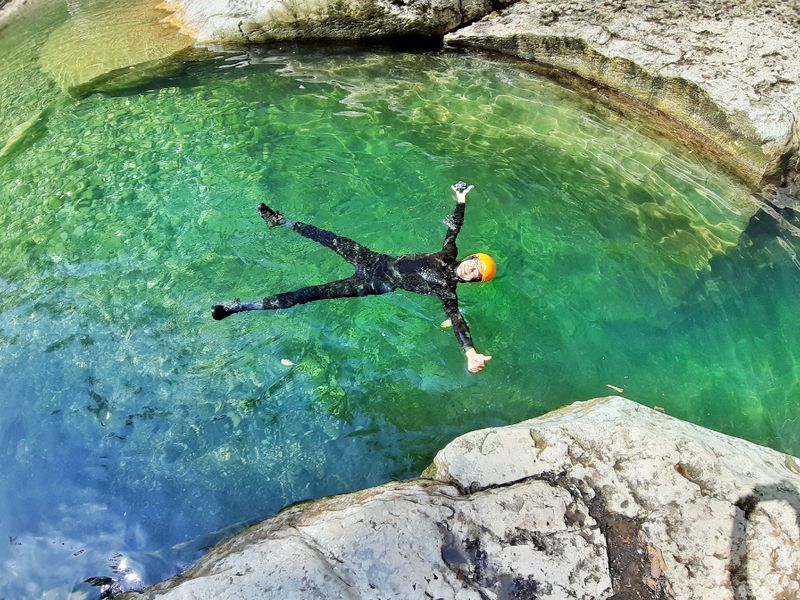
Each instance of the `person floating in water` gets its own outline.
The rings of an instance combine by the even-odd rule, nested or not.
[[[286,227],[334,251],[355,267],[355,273],[348,278],[278,294],[253,302],[234,301],[213,306],[212,315],[216,321],[242,311],[283,309],[317,300],[356,297],[385,294],[400,289],[422,294],[438,296],[451,323],[456,337],[466,355],[468,371],[479,372],[492,357],[476,351],[466,322],[459,309],[456,287],[458,283],[485,282],[495,277],[496,267],[492,257],[482,253],[472,254],[459,261],[457,257],[456,238],[463,224],[467,195],[474,187],[460,181],[450,188],[455,192],[457,202],[452,218],[447,221],[448,229],[441,250],[435,253],[392,256],[375,252],[352,240],[308,224],[290,221],[263,203],[258,207],[261,216],[270,227]]]

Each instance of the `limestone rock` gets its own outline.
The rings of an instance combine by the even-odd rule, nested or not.
[[[419,35],[441,35],[461,24],[487,14],[493,10],[492,0],[168,0],[168,5],[175,10],[174,21],[187,33],[201,42],[263,42],[279,40],[350,40]]]
[[[618,90],[659,109],[704,135],[736,160],[738,170],[754,183],[779,179],[795,167],[800,143],[800,63],[797,59],[797,49],[800,44],[800,0],[774,4],[765,0],[655,3],[638,0],[610,0],[599,3],[588,0],[525,0],[445,37],[447,43],[502,52],[576,74],[592,82]]]
[[[27,4],[28,0],[0,0],[0,31],[4,27],[14,14],[15,14]]]
[[[455,440],[439,453],[423,478],[295,506],[223,543],[185,574],[126,598],[420,598],[655,599],[740,600],[747,598],[794,598],[800,595],[800,465],[792,457],[674,419],[619,397],[583,402],[520,424],[472,432]]]
[[[610,591],[603,536],[583,504],[567,491],[542,481],[533,480],[508,488],[462,496],[456,487],[425,481],[398,483],[294,508],[220,546],[185,576],[149,590],[140,598],[427,598],[458,598],[479,600],[485,592],[493,597],[526,598],[535,590],[538,598],[563,598],[567,589],[583,589],[585,598],[600,598]]]
[[[438,454],[429,475],[464,489],[480,490],[534,478],[574,485],[605,533],[615,588],[639,585],[661,590],[663,596],[645,595],[640,597],[735,600],[750,598],[791,598],[800,596],[800,469],[795,458],[675,419],[618,397],[581,403],[518,425],[470,433],[455,440]],[[631,544],[639,546],[642,569],[631,579],[631,570],[614,567],[615,558]],[[629,568],[639,559],[632,557]]]

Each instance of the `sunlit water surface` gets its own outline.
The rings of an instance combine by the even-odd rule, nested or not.
[[[220,537],[297,500],[338,493],[420,473],[438,449],[463,431],[527,419],[572,401],[607,395],[617,386],[631,399],[709,427],[798,455],[800,325],[797,241],[767,217],[757,215],[746,191],[715,168],[665,140],[648,137],[625,119],[514,66],[456,54],[293,50],[250,54],[210,53],[207,60],[138,87],[70,99],[29,56],[23,69],[5,67],[1,147],[19,123],[35,119],[0,161],[0,541],[0,598],[61,597],[90,577],[114,577],[126,588],[162,579],[186,567]],[[284,312],[240,315],[219,323],[209,319],[210,304],[238,296],[247,299],[348,275],[348,267],[337,256],[287,230],[267,230],[255,208],[264,199],[290,217],[316,223],[390,254],[438,250],[453,203],[448,185],[461,177],[475,184],[459,244],[464,253],[482,249],[496,256],[499,276],[488,286],[461,286],[462,305],[479,349],[495,357],[481,375],[470,375],[437,300],[408,294],[307,304]],[[12,27],[0,35],[0,50],[16,39]]]

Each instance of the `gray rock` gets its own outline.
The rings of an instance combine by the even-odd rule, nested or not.
[[[170,5],[175,11],[174,22],[200,42],[263,42],[281,40],[350,40],[419,35],[441,35],[461,24],[487,14],[494,9],[491,0],[173,0]],[[509,2],[500,2],[497,6],[504,6]]]
[[[575,404],[563,410],[513,426],[471,433],[455,440],[437,455],[430,475],[463,488],[487,490],[510,481],[557,477],[557,481],[570,482],[580,490],[594,518],[607,528],[630,528],[629,538],[638,540],[661,574],[645,584],[662,584],[678,598],[712,599],[762,597],[796,597],[800,592],[800,471],[796,458],[674,419],[619,397]],[[606,534],[610,557],[619,549],[618,540]],[[623,575],[612,571],[612,578]]]
[[[790,174],[784,186],[772,188],[772,195],[771,200],[773,204],[781,208],[788,207],[796,211],[800,211],[800,170]]]
[[[565,590],[580,587],[590,599],[602,596],[610,591],[603,536],[583,504],[568,492],[544,481],[533,480],[508,488],[463,496],[456,487],[425,481],[395,483],[359,493],[320,501],[292,509],[220,546],[185,576],[144,593],[141,598],[462,598],[479,600],[484,592],[493,597],[514,597],[522,590],[536,590],[539,598],[564,598]]]
[[[0,0],[0,30],[2,30],[8,23],[13,15],[14,15],[28,3],[28,0]]]
[[[448,44],[502,52],[577,75],[589,81],[616,90],[656,108],[704,136],[721,154],[730,156],[738,172],[755,184],[778,181],[797,167],[800,144],[800,63],[797,59],[797,49],[800,44],[800,1],[776,3],[763,0],[654,3],[643,0],[610,0],[599,3],[588,0],[526,0],[445,37]]]
[[[796,458],[692,425],[618,397],[579,403],[521,424],[472,432],[455,440],[439,453],[423,478],[295,506],[219,545],[187,573],[127,598],[492,598],[583,599],[618,598],[702,599],[795,598],[800,594],[800,467]]]

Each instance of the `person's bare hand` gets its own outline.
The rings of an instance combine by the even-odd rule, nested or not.
[[[458,203],[465,203],[467,195],[474,187],[474,185],[469,185],[464,191],[459,192],[456,188],[454,184],[451,188],[455,194]]]
[[[472,373],[476,373],[482,370],[487,362],[491,360],[492,356],[479,353],[473,349],[469,349],[466,354],[468,363],[467,368]]]

